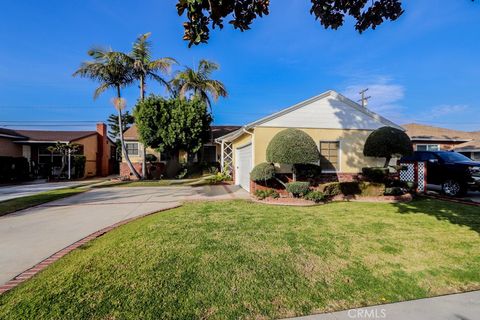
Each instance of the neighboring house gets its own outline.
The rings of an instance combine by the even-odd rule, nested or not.
[[[295,128],[303,130],[312,137],[317,144],[321,154],[321,162],[322,172],[339,180],[346,180],[351,179],[365,167],[374,166],[382,166],[384,159],[373,158],[363,156],[363,149],[365,141],[372,131],[384,126],[390,126],[403,130],[403,128],[334,91],[328,91],[319,95],[254,122],[250,123],[231,133],[217,138],[216,142],[221,145],[221,166],[232,171],[236,185],[242,186],[245,190],[250,190],[250,172],[255,165],[266,161],[266,149],[272,138],[279,132],[287,128]]]
[[[423,151],[453,150],[461,153],[474,160],[480,160],[480,132],[468,132],[459,130],[455,130],[419,124],[407,124],[403,126],[411,139],[414,146],[414,150]]]
[[[192,162],[202,161],[207,162],[220,162],[221,154],[221,149],[220,144],[216,143],[214,139],[239,129],[241,126],[211,126],[210,137],[209,141],[203,145],[202,149],[197,154],[189,156],[186,152],[180,151],[176,160],[176,161],[185,162],[189,161]],[[124,132],[124,137],[126,149],[130,160],[138,172],[142,172],[143,150],[144,146],[139,140],[139,136],[136,125],[133,125]],[[145,154],[152,154],[157,158],[157,162],[161,162],[165,163],[170,160],[171,160],[168,154],[161,154],[157,151],[151,148],[147,148]],[[120,167],[120,175],[126,177],[132,176],[124,158],[123,158]]]
[[[0,156],[23,157],[28,159],[35,176],[40,178],[49,175],[45,172],[52,162],[54,166],[60,166],[61,160],[61,155],[50,153],[47,148],[54,145],[58,142],[80,144],[82,148],[75,154],[80,154],[86,156],[85,172],[85,176],[106,176],[113,173],[113,169],[115,164],[115,143],[108,138],[107,133],[107,126],[100,122],[96,127],[97,131],[62,131],[28,130],[15,130],[0,128]]]

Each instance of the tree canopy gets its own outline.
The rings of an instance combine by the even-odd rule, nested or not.
[[[395,128],[386,126],[375,130],[368,137],[365,143],[363,154],[366,156],[386,158],[384,167],[387,167],[390,161],[393,156],[403,156],[413,154],[413,148],[412,143],[408,135],[402,130]]]
[[[134,110],[134,116],[141,142],[150,147],[157,149],[162,152],[172,152],[180,150],[184,150],[190,153],[198,152],[201,147],[209,138],[210,124],[212,120],[205,103],[197,99],[188,100],[176,98],[172,98],[166,99],[162,97],[151,95],[144,100],[138,102]]]
[[[288,129],[281,131],[274,136],[267,147],[266,154],[267,161],[272,163],[287,164],[302,164],[311,163],[319,161],[319,153],[318,148],[314,140],[305,132],[297,129]]]
[[[184,24],[184,40],[188,41],[190,46],[208,42],[211,28],[218,27],[222,30],[225,18],[232,16],[228,22],[236,29],[243,31],[248,30],[255,19],[269,14],[270,0],[177,0],[177,11],[180,16],[186,15],[187,20]],[[361,0],[346,1],[342,0],[311,0],[310,13],[326,28],[336,29],[344,24],[346,17],[351,17],[355,22],[355,29],[361,33],[370,28],[374,29],[386,20],[394,21],[404,13],[401,0],[377,0],[373,1]]]

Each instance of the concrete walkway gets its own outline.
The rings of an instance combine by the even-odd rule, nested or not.
[[[69,181],[57,182],[45,182],[44,180],[19,184],[12,185],[0,186],[0,201],[3,201],[16,198],[32,195],[42,192],[69,187],[73,187],[90,183],[99,182],[103,180],[97,179],[95,180]]]
[[[205,186],[203,187],[121,187],[94,189],[84,193],[0,217],[0,285],[4,283],[58,251],[94,232],[126,219],[154,212],[162,209],[174,207],[184,201],[197,200],[248,199],[249,195],[244,190],[234,186]]]
[[[296,318],[294,320],[341,320],[364,319],[406,320],[475,320],[480,319],[480,291],[473,291],[475,292],[463,293],[404,302],[383,305],[379,306],[355,309],[327,314],[322,314]]]

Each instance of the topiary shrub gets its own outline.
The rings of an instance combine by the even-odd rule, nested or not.
[[[73,177],[77,179],[82,178],[85,176],[86,157],[83,155],[76,155],[72,157],[72,163],[74,170],[74,175]]]
[[[376,157],[381,157],[386,159],[385,162],[384,167],[388,167],[389,162],[393,156],[405,156],[413,154],[413,148],[411,140],[404,131],[391,127],[382,127],[372,132],[368,137],[365,143],[363,153],[365,156]]]
[[[304,199],[311,201],[313,201],[316,203],[318,203],[324,200],[325,200],[325,196],[322,192],[318,191],[309,191],[306,195],[305,193]]]
[[[305,195],[309,192],[310,188],[310,184],[307,182],[292,182],[286,184],[286,191],[290,193],[295,197],[300,197]]]
[[[298,179],[314,179],[318,178],[321,174],[321,167],[318,165],[309,163],[305,164],[301,163],[299,164],[295,164],[293,168],[294,171]]]
[[[330,183],[324,184],[320,186],[320,191],[322,191],[325,195],[330,196],[334,196],[342,194],[346,196],[351,195],[361,194],[362,193],[359,182],[334,182]]]
[[[366,168],[362,168],[362,173],[366,179],[367,180],[373,182],[383,182],[388,178],[389,174],[389,169],[384,167],[364,167]]]
[[[259,182],[265,182],[274,178],[275,174],[275,168],[273,164],[264,162],[259,164],[254,167],[250,174],[250,178],[252,181]]]
[[[267,189],[269,190],[256,190],[254,194],[259,200],[263,200],[266,198],[270,197],[275,199],[279,198],[279,193],[276,191],[272,189]]]
[[[297,129],[286,129],[276,134],[270,142],[266,151],[267,162],[283,164],[299,164],[303,163],[305,164],[319,161],[319,157],[320,157],[318,148],[314,140],[306,133]]]
[[[391,196],[400,196],[405,194],[406,193],[404,189],[400,187],[390,187],[385,189],[384,195]]]
[[[361,195],[363,196],[378,197],[384,195],[385,191],[385,184],[381,183],[367,182],[362,182],[358,185],[361,191]]]

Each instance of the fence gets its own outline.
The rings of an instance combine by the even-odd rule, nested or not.
[[[427,171],[426,162],[412,161],[406,161],[398,163],[406,168],[400,171],[400,181],[414,182],[417,186],[417,193],[425,193],[427,190]]]

